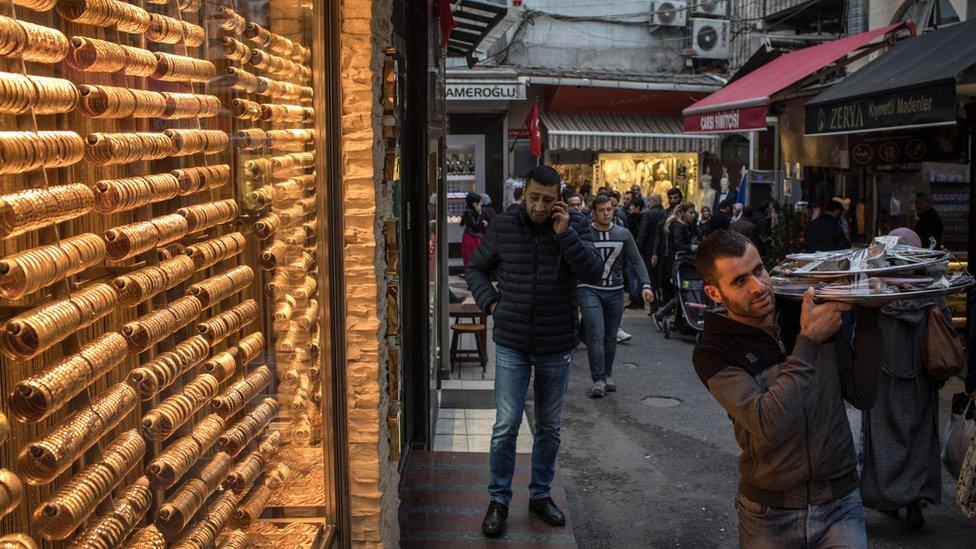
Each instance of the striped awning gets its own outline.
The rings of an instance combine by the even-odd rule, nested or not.
[[[548,136],[547,148],[551,150],[576,150],[601,152],[717,152],[718,137],[714,135],[691,135],[683,133],[681,116],[655,115],[619,115],[546,113],[541,117]]]

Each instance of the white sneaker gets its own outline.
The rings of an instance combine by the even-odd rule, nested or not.
[[[606,392],[616,392],[617,388],[611,377],[608,376],[605,380],[605,388]]]
[[[630,340],[632,336],[621,328],[618,328],[616,336],[617,343],[621,343]]]

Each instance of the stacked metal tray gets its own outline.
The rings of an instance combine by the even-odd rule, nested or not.
[[[896,237],[877,237],[867,248],[811,253],[792,254],[771,271],[774,293],[789,298],[800,299],[807,288],[814,287],[818,300],[857,303],[884,303],[896,300],[925,298],[943,296],[961,291],[975,283],[973,277],[965,272],[950,272],[949,265],[954,259],[948,252],[915,247],[904,244]]]

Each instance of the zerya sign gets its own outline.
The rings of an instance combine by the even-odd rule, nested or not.
[[[955,104],[956,86],[955,81],[836,101],[805,105],[805,135],[821,135],[855,133],[876,130],[885,130],[956,124]]]

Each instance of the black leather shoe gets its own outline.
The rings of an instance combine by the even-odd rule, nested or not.
[[[508,514],[508,506],[499,503],[491,500],[487,512],[482,524],[482,531],[485,536],[490,537],[497,537],[503,534],[505,530],[505,524]]]
[[[542,520],[548,524],[554,526],[564,526],[566,521],[565,516],[561,510],[556,506],[551,497],[548,497],[536,500],[530,500],[529,509],[532,513],[539,515]]]

